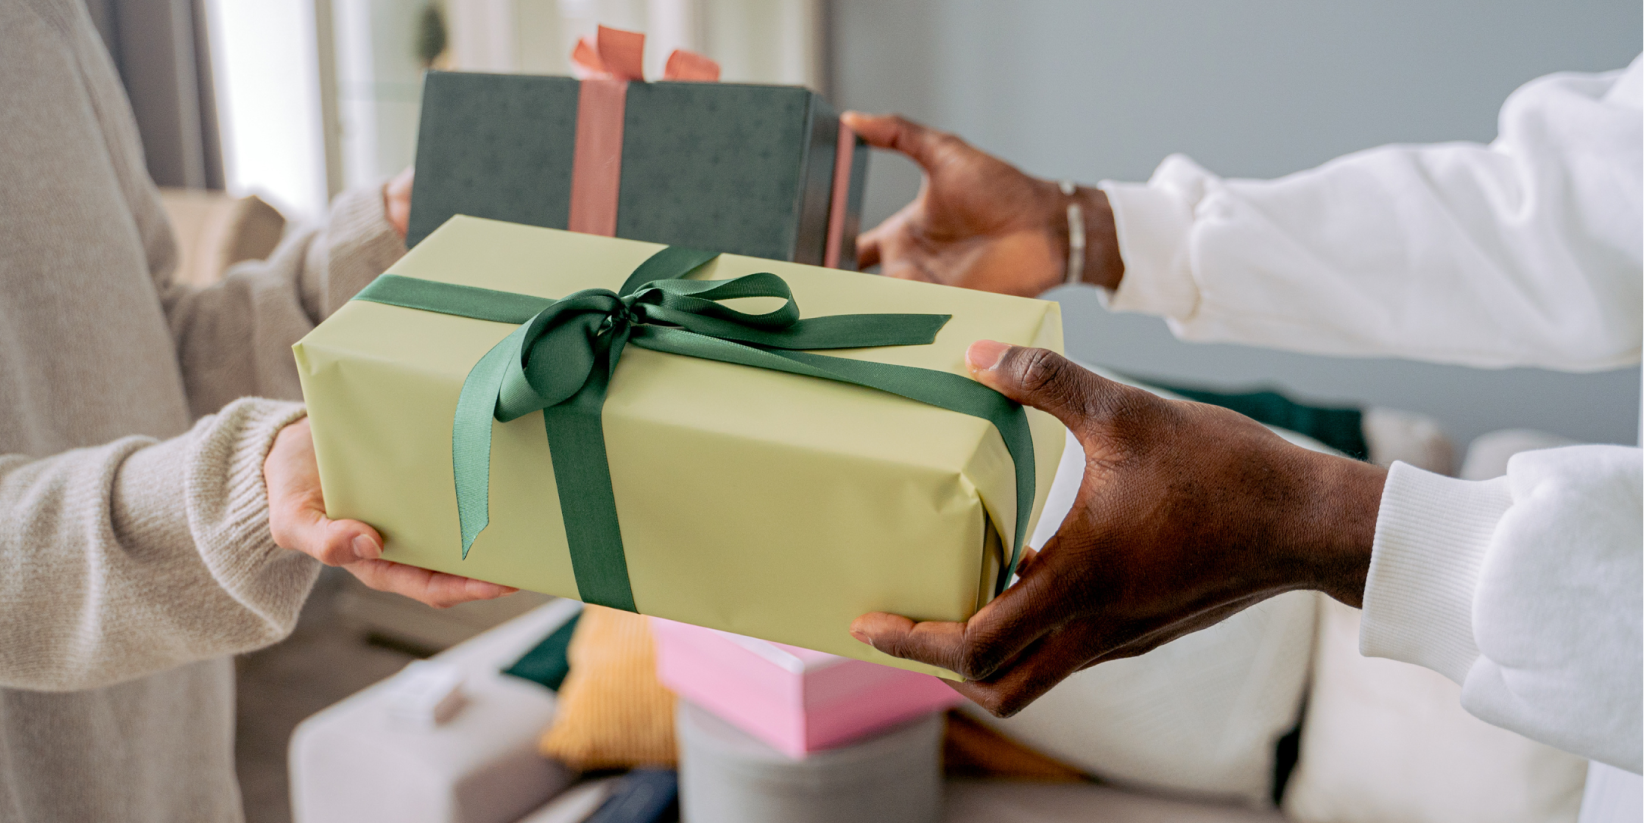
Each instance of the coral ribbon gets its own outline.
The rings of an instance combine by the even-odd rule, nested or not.
[[[581,78],[576,128],[568,222],[568,230],[605,236],[615,236],[620,182],[627,84],[632,81],[644,81],[642,68],[645,34],[600,26],[595,39],[581,38],[571,54],[575,73]],[[705,56],[677,49],[669,58],[663,79],[685,81],[716,81],[720,75],[719,65]]]

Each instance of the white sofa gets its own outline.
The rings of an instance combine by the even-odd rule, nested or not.
[[[393,682],[381,682],[304,721],[292,736],[290,762],[294,823],[554,823],[581,820],[599,799],[596,791],[567,791],[576,775],[536,754],[536,740],[553,716],[556,696],[545,688],[498,673],[579,608],[571,601],[555,601],[432,658],[465,672],[466,705],[446,724],[430,727],[397,718],[392,705]],[[1047,785],[953,780],[947,788],[945,820],[951,823],[1050,823],[1099,819],[1121,823],[1173,820],[1194,823],[1253,823],[1283,821],[1279,812],[1187,801],[1092,784]]]

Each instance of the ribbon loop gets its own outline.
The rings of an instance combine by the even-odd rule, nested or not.
[[[643,81],[644,34],[600,25],[594,38],[580,37],[571,56],[574,72],[582,79],[601,77],[627,81]],[[670,81],[716,82],[720,75],[720,67],[717,62],[703,55],[683,49],[675,49],[666,60],[663,79]]]
[[[630,343],[655,351],[784,372],[871,388],[983,419],[999,431],[1015,465],[1016,511],[1012,548],[996,592],[1012,577],[1023,544],[1034,493],[1033,445],[1023,407],[971,379],[946,372],[814,354],[812,350],[931,344],[949,315],[893,314],[839,315],[802,319],[790,286],[774,273],[759,273],[723,280],[682,280],[717,254],[669,246],[639,265],[618,291],[586,288],[556,301],[384,274],[355,299],[520,325],[482,357],[465,378],[453,422],[453,464],[463,557],[487,525],[492,426],[542,410],[566,536],[581,600],[634,612],[601,423],[602,404],[623,350]],[[721,302],[750,298],[783,300],[781,307],[762,313],[741,312]]]

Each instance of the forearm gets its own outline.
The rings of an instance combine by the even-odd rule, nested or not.
[[[262,463],[276,432],[303,411],[295,404],[244,400],[198,423],[189,433],[164,441],[135,437],[39,459],[16,456],[0,457],[0,555],[7,558],[8,574],[0,578],[0,630],[9,640],[0,646],[0,686],[41,690],[94,688],[193,661],[251,650],[278,640],[289,632],[319,566],[307,557],[275,547],[268,530]]]
[[[289,347],[405,252],[401,240],[386,219],[382,189],[375,187],[343,193],[334,203],[326,224],[293,230],[268,259],[238,264],[218,283],[202,288],[174,282],[161,286],[162,300],[176,345],[192,410],[197,415],[209,413],[243,395],[297,399],[301,395]]]
[[[1381,466],[1328,454],[1306,452],[1310,491],[1290,513],[1281,535],[1297,535],[1289,539],[1297,567],[1291,573],[1299,588],[1319,590],[1350,606],[1360,608],[1374,546],[1380,504],[1388,472]]]

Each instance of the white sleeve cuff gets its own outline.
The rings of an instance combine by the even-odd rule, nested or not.
[[[1113,215],[1119,250],[1125,269],[1119,286],[1112,295],[1100,290],[1100,298],[1111,310],[1146,313],[1181,320],[1193,316],[1200,302],[1200,291],[1191,274],[1188,237],[1193,220],[1193,210],[1188,200],[1169,188],[1154,185],[1105,181],[1098,185],[1106,193]]]
[[[1461,683],[1480,654],[1473,631],[1472,608],[1482,562],[1498,523],[1513,503],[1508,480],[1464,481],[1430,473],[1398,461],[1390,468],[1381,502],[1363,602],[1360,648],[1364,656],[1389,658],[1423,666]]]

